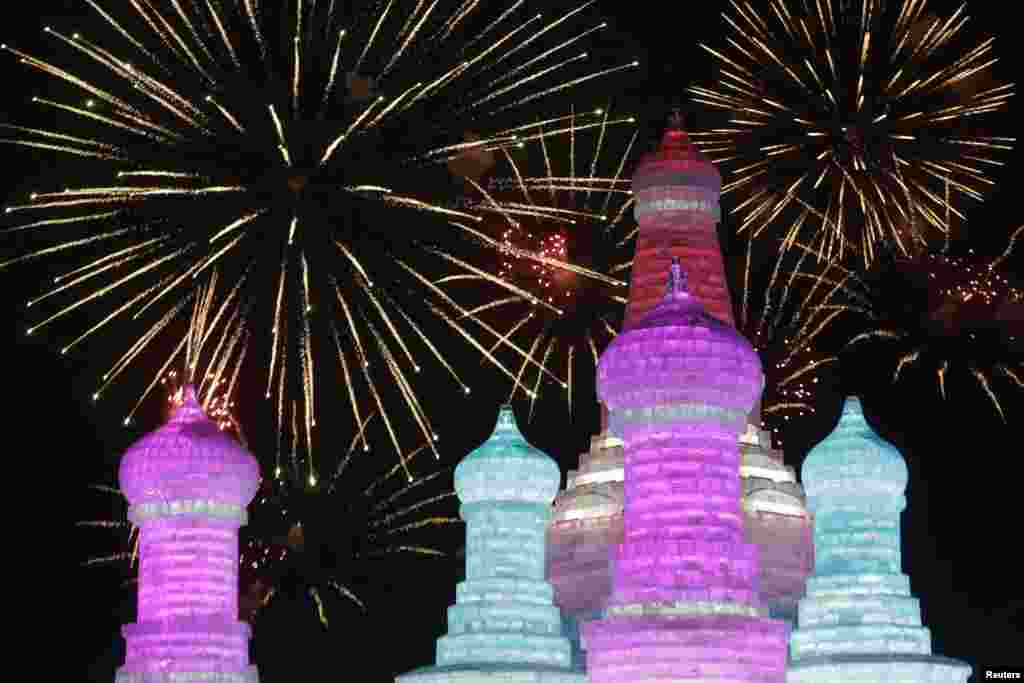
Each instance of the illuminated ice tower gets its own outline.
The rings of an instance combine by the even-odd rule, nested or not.
[[[608,431],[606,410],[602,407],[602,429],[599,435],[592,437],[589,451],[580,455],[578,469],[568,471],[566,489],[556,497],[547,536],[547,576],[555,591],[555,602],[562,612],[564,630],[573,646],[573,663],[576,668],[585,668],[585,661],[579,638],[579,628],[582,623],[604,616],[604,609],[611,592],[611,575],[610,551],[623,541],[623,442]]]
[[[257,683],[257,668],[249,663],[250,626],[238,620],[238,530],[246,520],[246,507],[257,491],[260,476],[257,461],[203,413],[190,386],[186,388],[183,403],[165,425],[136,442],[123,456],[119,472],[120,486],[130,505],[129,517],[139,528],[138,622],[122,627],[127,646],[125,665],[117,671],[117,683],[174,683],[203,680],[212,683]]]
[[[706,311],[719,320],[734,326],[732,305],[717,228],[721,215],[719,204],[721,177],[715,165],[700,151],[682,128],[682,114],[675,112],[657,150],[642,157],[632,178],[636,217],[639,227],[624,328],[629,328],[662,300],[664,275],[672,258],[678,258],[688,277],[689,293],[701,303]],[[761,428],[761,396],[759,392],[740,439],[740,445],[746,539],[758,546],[762,571],[761,596],[773,616],[794,622],[797,602],[802,595],[812,561],[811,522],[794,469],[784,464],[782,451],[773,449],[769,432]]]
[[[757,548],[744,540],[738,439],[748,413],[764,386],[759,356],[733,327],[709,315],[689,291],[678,259],[673,259],[668,289],[657,306],[639,320],[634,320],[612,341],[600,359],[597,378],[599,395],[610,411],[610,429],[624,440],[624,542],[615,548],[613,586],[605,618],[584,624],[582,632],[591,683],[635,683],[659,680],[696,681],[721,680],[780,683],[785,680],[787,625],[768,617],[758,595],[759,562]]]
[[[901,572],[900,515],[906,504],[904,493],[908,480],[907,468],[897,448],[876,435],[865,420],[858,398],[848,398],[835,431],[811,450],[801,469],[809,503],[815,515],[815,573],[807,582],[807,596],[799,602],[798,629],[793,632],[790,645],[792,661],[787,678],[790,683],[833,681],[864,683],[965,683],[972,669],[963,662],[932,655],[930,631],[922,625],[919,602],[910,593],[909,578]]]
[[[665,274],[673,257],[678,257],[688,276],[689,292],[713,316],[731,325],[733,317],[723,258],[715,226],[720,220],[719,197],[721,179],[718,170],[697,148],[682,129],[682,118],[676,113],[657,150],[642,157],[631,179],[639,231],[626,312],[626,328],[643,318],[663,298]],[[602,616],[611,592],[611,567],[608,550],[622,541],[622,505],[623,451],[619,435],[607,430],[603,419],[601,434],[593,438],[590,451],[581,455],[579,469],[569,475],[566,490],[558,495],[548,537],[548,577],[555,587],[557,604],[562,608],[567,634],[573,641],[576,660],[582,661],[576,626]],[[760,400],[756,401],[739,442],[746,540],[758,546],[762,571],[761,596],[771,615],[792,622],[812,564],[811,523],[795,471],[784,464],[782,452],[772,448],[770,434],[760,427]]]
[[[545,528],[560,481],[559,467],[552,459],[526,442],[517,427],[511,407],[502,407],[495,430],[489,439],[460,462],[455,471],[455,489],[461,503],[460,515],[466,522],[466,579],[456,587],[456,604],[448,608],[448,633],[437,640],[436,665],[396,677],[402,683],[584,683],[586,677],[571,670],[570,643],[563,635],[559,610],[553,603],[553,588],[544,579]]]

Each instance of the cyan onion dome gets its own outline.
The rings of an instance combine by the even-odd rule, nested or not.
[[[687,281],[678,259],[673,257],[667,291],[663,300],[636,324],[623,330],[608,346],[599,361],[597,378],[599,399],[615,411],[649,408],[671,404],[694,404],[746,414],[761,394],[764,380],[759,357],[748,341],[731,326],[708,314],[700,302],[687,292]]]
[[[126,451],[120,463],[119,478],[121,489],[131,505],[135,506],[183,501],[201,501],[245,507],[252,500],[259,486],[260,476],[258,463],[253,456],[204,414],[196,398],[194,388],[189,386],[184,389],[183,402],[165,425],[141,438]]]
[[[466,456],[457,466],[454,474],[455,488],[461,504],[484,502],[511,501],[551,505],[558,491],[561,477],[559,468],[555,461],[538,449],[528,443],[518,428],[511,405],[501,407],[494,433],[485,442]]]
[[[860,400],[850,396],[845,402],[838,424],[830,434],[810,451],[802,466],[802,479],[810,509],[814,509],[816,500],[825,499],[837,502],[841,499],[876,497],[889,498],[902,498],[908,481],[908,472],[905,462],[896,447],[879,436],[865,420]]]
[[[716,166],[693,144],[688,135],[682,128],[682,117],[674,116],[657,149],[642,156],[632,178],[632,188],[635,193],[655,187],[684,186],[704,189],[712,193],[715,198],[719,197],[721,186],[721,175]]]

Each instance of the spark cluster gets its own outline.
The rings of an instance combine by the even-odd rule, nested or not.
[[[492,202],[485,191],[464,207],[446,199],[453,183],[447,165],[462,155],[528,152],[569,133],[522,126],[589,85],[638,65],[634,62],[599,69],[581,48],[604,24],[587,25],[591,0],[565,13],[528,13],[524,3],[436,2],[329,3],[316,0],[171,3],[132,2],[116,10],[106,0],[85,0],[95,22],[71,29],[45,27],[44,36],[55,44],[54,57],[41,58],[10,44],[2,48],[31,70],[49,78],[50,91],[32,102],[56,121],[53,128],[3,123],[0,141],[57,158],[56,175],[25,199],[6,206],[7,216],[24,219],[6,229],[21,254],[0,264],[0,269],[35,260],[57,262],[63,269],[45,292],[29,301],[30,334],[49,333],[59,325],[85,330],[62,345],[62,354],[115,334],[127,348],[103,375],[96,400],[165,359],[127,417],[129,421],[163,375],[187,350],[188,307],[201,302],[206,321],[200,350],[216,358],[209,386],[243,365],[263,375],[238,395],[259,395],[272,414],[278,442],[274,471],[315,486],[325,465],[314,453],[314,433],[339,385],[364,450],[370,450],[369,430],[377,430],[398,455],[407,481],[415,478],[404,465],[408,444],[424,440],[437,458],[438,433],[413,384],[425,366],[467,395],[471,389],[452,365],[450,346],[466,342],[496,366],[501,363],[489,350],[512,346],[505,332],[483,325],[434,283],[444,275],[473,274],[509,294],[521,291],[476,263],[492,262],[499,246],[475,239],[477,228],[492,213],[517,214],[523,207]]]
[[[556,304],[556,299],[561,300],[572,296],[571,289],[559,286],[559,281],[572,276],[566,272],[544,262],[547,261],[566,261],[568,257],[567,238],[563,231],[541,236],[525,231],[520,222],[514,227],[509,227],[502,233],[503,253],[506,257],[500,264],[499,277],[508,281],[528,279],[532,281],[532,289],[542,293],[541,298],[550,304]],[[516,254],[524,252],[535,254],[545,260],[524,262]]]
[[[971,256],[963,257],[929,255],[928,260],[928,277],[935,283],[936,293],[940,299],[954,302],[958,305],[975,305],[991,309],[1003,304],[1011,305],[1024,303],[1024,290],[1017,287],[1007,273],[1001,272],[995,262],[981,262]]]
[[[227,393],[229,383],[227,378],[222,377],[217,380],[214,390],[204,394],[201,406],[206,415],[223,431],[229,431],[245,444],[241,431],[241,426],[235,414],[236,403],[233,397]],[[178,371],[171,370],[161,379],[161,383],[165,388],[167,395],[168,411],[169,415],[184,403],[185,383],[180,382]]]
[[[948,239],[951,215],[961,218],[964,201],[981,201],[994,184],[988,173],[999,168],[1016,139],[981,131],[1014,93],[1014,84],[997,83],[991,73],[996,60],[993,37],[975,41],[968,26],[967,3],[945,18],[929,12],[927,0],[818,0],[768,0],[763,6],[730,0],[731,8],[722,13],[729,30],[725,46],[702,46],[716,61],[718,72],[715,84],[688,88],[694,99],[722,120],[693,138],[727,176],[722,195],[734,197],[730,213],[739,217],[738,230],[756,238],[774,225],[784,233],[783,250],[790,249],[799,240],[835,261],[854,253],[868,266],[886,249],[905,255],[941,234]]]

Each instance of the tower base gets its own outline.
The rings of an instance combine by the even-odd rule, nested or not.
[[[611,616],[584,625],[584,634],[588,673],[591,683],[785,683],[787,625],[783,622],[760,616],[721,614],[698,616]]]
[[[961,661],[934,655],[865,654],[861,655],[836,655],[801,659],[789,664],[786,683],[966,683],[973,667]]]
[[[209,671],[199,672],[173,671],[127,671],[122,667],[116,672],[115,683],[256,683],[260,682],[257,668],[254,664],[243,671],[227,672],[213,672]]]
[[[587,683],[586,673],[560,668],[550,668],[527,665],[503,664],[482,664],[462,664],[450,666],[434,666],[420,668],[396,677],[396,683]]]

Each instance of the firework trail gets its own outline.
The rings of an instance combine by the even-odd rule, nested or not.
[[[507,401],[529,399],[531,419],[537,400],[549,386],[572,414],[575,403],[593,401],[575,389],[574,377],[592,375],[601,351],[621,325],[637,227],[627,169],[637,138],[634,118],[601,109],[589,112],[570,112],[512,130],[525,142],[538,142],[533,154],[499,154],[487,168],[486,177],[466,179],[473,197],[481,197],[481,207],[490,217],[478,225],[460,224],[459,228],[498,250],[497,275],[508,286],[519,290],[503,297],[495,284],[481,296],[478,304],[466,311],[482,325],[501,326],[512,345],[491,342],[488,351],[510,359],[513,385]],[[480,286],[479,278],[456,275],[445,278],[442,283],[449,291]]]

